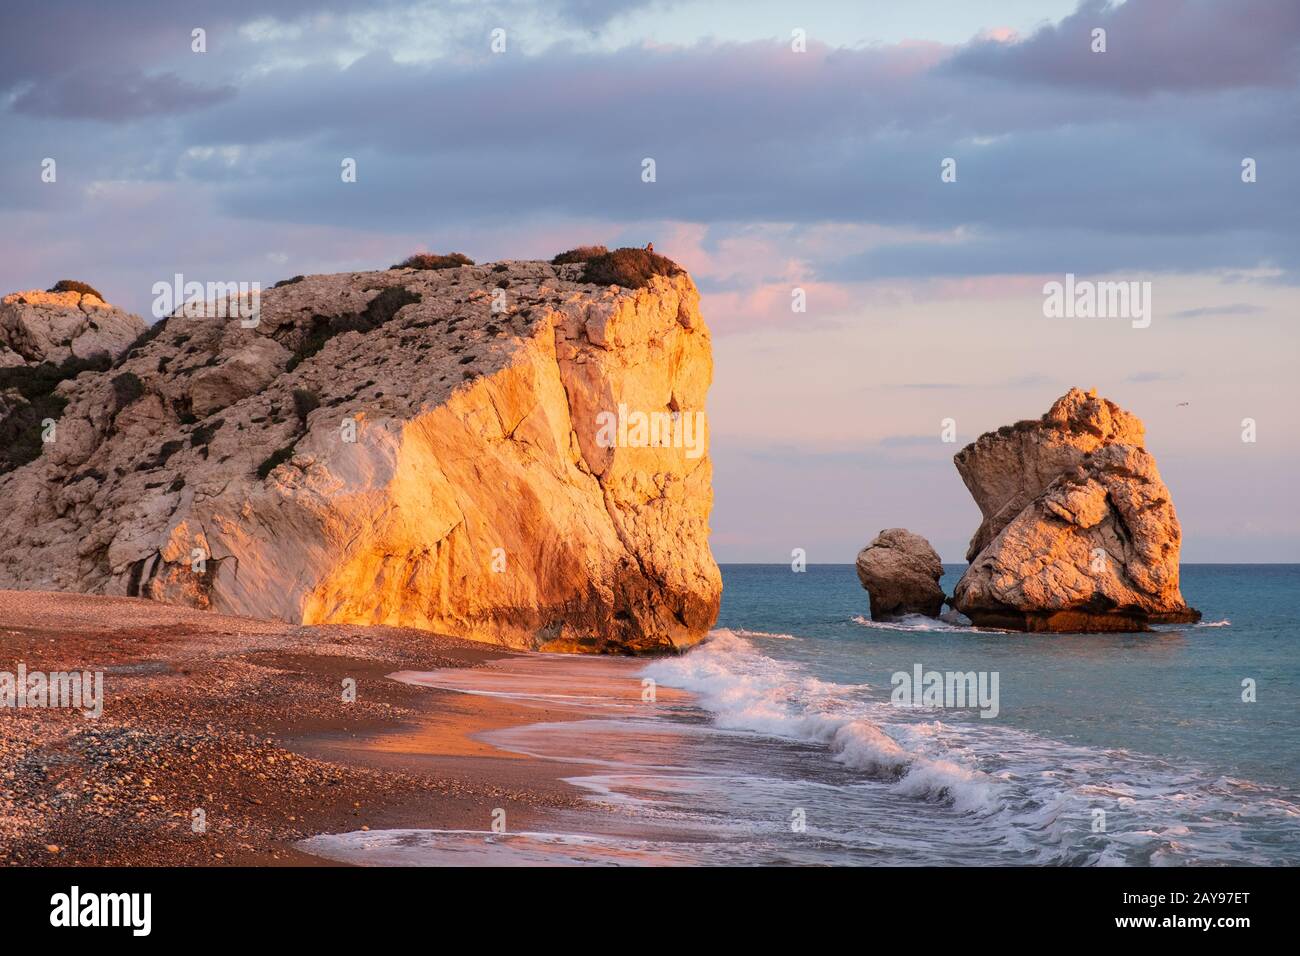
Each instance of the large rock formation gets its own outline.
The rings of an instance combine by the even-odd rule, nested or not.
[[[932,617],[939,615],[945,596],[938,582],[944,572],[940,558],[925,538],[901,528],[885,529],[856,557],[856,570],[862,585],[869,593],[872,620],[886,621],[910,614],[920,614]]]
[[[74,291],[53,292],[29,291],[11,293],[0,299],[0,368],[46,362],[61,364],[72,356],[86,360],[102,353],[117,358],[143,331],[145,326],[140,317],[107,304],[96,295]]]
[[[67,405],[39,459],[0,476],[0,586],[133,595],[291,622],[410,625],[517,647],[626,652],[669,650],[700,640],[717,616],[722,581],[706,542],[712,497],[703,410],[712,370],[710,341],[689,276],[656,276],[641,290],[581,283],[582,266],[508,261],[492,266],[312,276],[263,292],[255,329],[235,319],[172,317],[156,325],[112,369],[59,384]],[[637,427],[601,434],[601,413],[620,414],[653,414],[668,430],[649,448]]]
[[[965,557],[972,562],[1000,531],[1060,475],[1080,465],[1086,456],[1106,444],[1115,443],[1144,446],[1144,426],[1140,420],[1111,402],[1075,388],[1056,401],[1041,419],[1027,420],[985,434],[953,457],[956,467],[984,517],[972,539]]]
[[[1037,631],[1128,631],[1145,629],[1150,623],[1198,621],[1200,613],[1187,607],[1178,588],[1181,531],[1168,491],[1143,443],[1143,425],[1136,417],[1094,393],[1071,389],[1038,421],[1025,421],[985,434],[954,457],[958,470],[985,517],[967,552],[972,563],[956,587],[951,604],[977,624]]]

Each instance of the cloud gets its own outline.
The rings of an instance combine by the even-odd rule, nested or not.
[[[604,26],[616,19],[638,10],[657,5],[653,0],[564,0],[551,5],[550,9],[563,20],[590,29],[596,29]]]
[[[790,287],[805,286],[820,315],[863,305],[842,291],[846,284],[893,280],[1006,285],[1025,275],[1271,270],[1276,281],[1300,282],[1300,249],[1290,211],[1300,206],[1300,182],[1285,172],[1300,164],[1300,118],[1295,85],[1207,90],[1175,85],[1156,102],[1070,84],[1018,82],[970,67],[975,53],[1059,42],[1073,23],[1099,16],[1127,38],[1157,32],[1171,7],[1156,0],[1133,0],[1122,8],[1091,6],[1020,43],[996,32],[960,47],[924,41],[843,49],[814,44],[798,55],[783,41],[585,49],[560,42],[536,54],[489,55],[484,48],[430,59],[396,59],[381,41],[396,23],[419,22],[422,6],[392,3],[372,10],[336,0],[316,15],[304,1],[273,4],[268,10],[295,29],[246,29],[263,7],[237,0],[215,10],[210,39],[228,52],[202,57],[188,54],[188,20],[163,3],[136,2],[114,19],[97,7],[63,2],[52,9],[84,26],[69,42],[69,54],[32,63],[11,35],[0,47],[28,66],[0,65],[25,77],[11,114],[31,121],[13,139],[36,140],[67,169],[106,180],[185,180],[231,220],[413,234],[431,228],[536,232],[578,222],[633,240],[646,223],[708,224],[712,248],[697,248],[684,232],[657,244],[687,259],[724,322],[790,323]],[[30,208],[30,151],[0,143],[0,208]],[[120,137],[76,135],[75,117],[115,120]],[[149,62],[149,73],[94,72],[80,60]],[[1179,8],[1202,34],[1217,22],[1198,3]],[[1243,154],[1259,159],[1260,180],[1247,186],[1238,178]],[[1276,18],[1262,50],[1271,51],[1287,37],[1287,18]],[[343,185],[337,172],[344,156],[358,160],[358,182]],[[103,30],[103,48],[81,49],[83,30]],[[939,161],[957,159],[958,180],[941,183]],[[595,6],[577,2],[556,15],[594,16]],[[641,182],[641,161],[656,159],[657,183]],[[57,140],[56,117],[71,134]]]
[[[382,8],[395,4],[381,0],[369,4],[356,0],[227,0],[199,5],[177,3],[172,0],[115,0],[111,4],[93,0],[42,0],[38,3],[10,3],[3,6],[4,30],[0,32],[0,93],[26,81],[41,85],[71,72],[120,68],[122,63],[153,64],[171,58],[202,62],[191,50],[191,31],[198,26],[207,30],[212,45],[220,45],[234,26],[257,17],[275,16],[286,18],[366,6]]]
[[[232,85],[208,86],[189,82],[172,73],[146,75],[137,70],[107,73],[97,70],[81,70],[33,87],[18,95],[12,105],[16,112],[36,116],[121,122],[145,117],[182,113],[204,108],[232,98],[237,91]]]
[[[1207,317],[1253,315],[1268,311],[1261,307],[1245,303],[1233,303],[1233,304],[1192,308],[1172,313],[1171,317],[1187,319]]]
[[[1036,83],[1125,95],[1148,95],[1163,91],[1208,91],[1260,87],[1289,88],[1295,84],[1300,63],[1300,4],[1270,0],[1235,0],[1229,4],[1215,0],[1132,0],[1118,5],[1101,0],[1084,0],[1073,14],[1018,41],[987,37],[978,39],[955,56],[948,66],[955,72],[990,77],[1014,83]],[[1092,34],[1098,28],[1106,30],[1106,52],[1092,52]]]

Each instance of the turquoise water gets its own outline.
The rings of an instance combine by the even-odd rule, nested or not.
[[[1121,865],[1300,864],[1300,638],[1293,620],[1300,565],[1184,567],[1183,596],[1205,614],[1201,624],[1127,635],[1034,635],[984,630],[918,616],[894,623],[874,622],[852,566],[813,566],[798,574],[786,566],[723,566],[724,594],[719,624],[710,640],[680,658],[653,663],[642,673],[693,693],[709,729],[720,735],[659,790],[658,808],[679,819],[719,819],[752,835],[727,862]],[[971,701],[930,701],[923,707],[898,706],[892,677],[920,671],[976,675],[997,686],[996,708],[970,706]],[[777,834],[778,823],[791,813],[809,821],[803,834]],[[692,785],[690,801],[668,797],[684,776]],[[942,583],[949,594],[963,567],[950,566]],[[1243,702],[1243,680],[1254,680],[1256,703]],[[666,717],[689,723],[694,715],[685,711]]]
[[[769,656],[802,664],[813,676],[843,684],[867,683],[890,691],[890,674],[921,664],[936,671],[1000,671],[1000,723],[1062,741],[1093,747],[1116,747],[1175,760],[1190,760],[1219,772],[1284,786],[1300,786],[1300,629],[1294,616],[1300,591],[1300,565],[1187,565],[1181,570],[1184,598],[1204,614],[1201,627],[1167,627],[1150,634],[1100,635],[1035,635],[955,629],[929,630],[919,618],[906,629],[867,627],[855,618],[869,618],[868,602],[852,565],[815,565],[798,574],[785,565],[723,565],[724,595],[718,626],[736,631],[795,635],[797,641],[750,638]],[[941,584],[949,595],[966,565],[947,565]],[[1242,679],[1256,681],[1257,703],[1242,703]]]

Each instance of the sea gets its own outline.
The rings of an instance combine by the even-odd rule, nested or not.
[[[875,623],[852,565],[724,565],[721,615],[709,639],[680,657],[647,661],[532,655],[492,668],[395,675],[413,683],[547,704],[550,720],[484,733],[482,739],[503,750],[586,768],[566,779],[583,797],[581,810],[556,811],[544,827],[517,832],[485,823],[481,830],[385,830],[315,836],[303,848],[333,860],[374,864],[596,865],[1172,866],[1300,864],[1300,632],[1295,617],[1300,565],[1189,565],[1181,568],[1183,597],[1204,613],[1201,623],[1134,634],[1024,634],[917,616]],[[949,594],[965,566],[951,565],[941,583]],[[552,719],[557,704],[573,718]]]

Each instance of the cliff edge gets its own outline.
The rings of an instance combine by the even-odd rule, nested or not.
[[[712,494],[704,405],[712,373],[710,339],[693,282],[685,273],[652,276],[643,288],[592,285],[579,264],[509,261],[495,264],[298,277],[260,294],[256,321],[174,315],[151,326],[110,368],[86,370],[57,384],[62,411],[36,459],[0,474],[0,586],[129,595],[296,623],[344,623],[412,626],[520,648],[633,653],[676,650],[700,640],[717,617],[722,580],[707,543]]]

